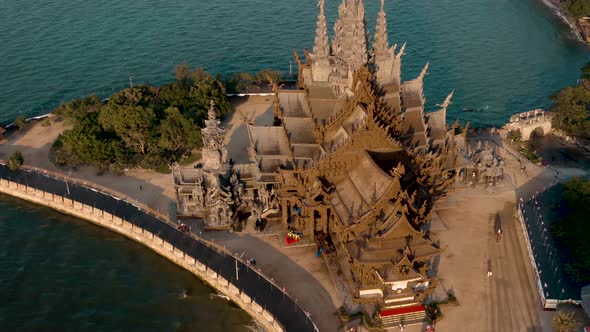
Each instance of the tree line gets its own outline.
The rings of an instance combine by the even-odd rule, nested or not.
[[[590,243],[588,240],[588,231],[590,228],[590,220],[587,215],[590,215],[590,181],[579,178],[574,178],[565,184],[562,200],[563,208],[566,215],[551,226],[551,232],[564,250],[561,254],[564,262],[564,270],[571,279],[576,282],[586,283],[590,282]]]
[[[590,139],[590,62],[586,66],[581,69],[582,73],[580,83],[575,86],[568,86],[554,94],[552,97],[554,104],[551,110],[552,120],[553,126],[565,132],[569,135],[585,139]]]
[[[202,68],[191,69],[186,63],[175,67],[175,81],[160,87],[144,84],[122,90],[105,99],[93,95],[61,104],[53,112],[73,127],[62,133],[54,145],[55,160],[58,164],[72,166],[84,164],[104,169],[119,171],[129,167],[139,167],[157,170],[166,170],[171,163],[180,161],[202,146],[201,129],[212,99],[215,103],[219,119],[231,113],[231,106],[226,93],[258,92],[281,80],[279,72],[267,69],[254,74],[240,73],[232,75],[224,81],[219,77],[214,77]]]
[[[188,65],[182,64],[175,68],[175,81],[160,87],[145,84],[125,89],[116,93],[104,100],[95,95],[73,100],[60,106],[53,112],[74,127],[62,133],[54,144],[55,160],[60,164],[73,166],[81,164],[91,165],[104,169],[121,170],[128,167],[140,167],[152,169],[160,169],[191,154],[194,149],[202,145],[200,129],[212,99],[215,103],[219,118],[222,118],[232,110],[226,95],[224,84],[201,68],[191,70]]]
[[[573,18],[577,19],[590,16],[590,1],[586,0],[561,0],[560,4],[560,8],[564,13]]]

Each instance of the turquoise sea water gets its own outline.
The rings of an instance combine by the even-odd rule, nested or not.
[[[127,84],[131,75],[134,82],[164,83],[172,79],[174,66],[183,61],[219,74],[272,68],[288,72],[293,49],[311,48],[315,30],[316,0],[286,1],[262,0],[138,0],[133,2],[109,0],[97,1],[21,0],[3,1],[0,7],[0,122],[7,122],[18,114],[35,115],[49,111],[53,105],[77,96],[98,93],[105,96]],[[412,1],[389,0],[386,4],[391,42],[408,43],[403,69],[405,79],[415,77],[426,62],[430,61],[431,69],[426,81],[427,104],[431,106],[441,102],[451,89],[456,91],[451,114],[481,125],[500,124],[507,120],[510,114],[549,104],[548,95],[562,86],[575,83],[578,70],[590,57],[588,47],[582,46],[568,27],[540,0],[416,0]],[[379,0],[366,0],[368,27],[373,28]],[[326,8],[330,25],[334,20],[338,0],[328,0]],[[461,113],[462,109],[482,109],[480,113]]]
[[[293,49],[311,48],[315,32],[316,0],[285,1],[263,0],[172,0],[100,1],[20,0],[0,2],[0,123],[9,122],[18,115],[34,116],[47,112],[60,101],[95,93],[106,96],[133,81],[161,84],[172,79],[174,65],[184,61],[220,75],[271,68],[288,72]],[[83,330],[141,330],[162,331],[187,330],[239,330],[248,319],[244,313],[225,303],[211,303],[207,297],[211,291],[185,272],[128,240],[80,221],[9,199],[0,198],[0,327],[9,326],[11,330],[76,330],[75,326],[84,326]],[[511,114],[549,105],[548,95],[566,85],[575,83],[581,66],[590,60],[590,49],[578,41],[574,33],[540,0],[433,0],[385,1],[391,42],[408,43],[403,61],[403,77],[409,79],[415,77],[427,61],[431,64],[425,91],[429,110],[455,89],[454,102],[450,109],[450,122],[457,116],[478,125],[501,125]],[[372,32],[379,0],[366,0],[369,27]],[[339,0],[325,0],[329,23],[333,23]],[[185,287],[193,289],[194,298],[184,302],[177,298]],[[464,108],[482,111],[463,113]],[[209,317],[221,317],[220,323]]]

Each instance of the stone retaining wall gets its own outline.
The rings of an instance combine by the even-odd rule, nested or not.
[[[0,179],[0,192],[38,204],[43,205],[76,217],[87,220],[95,224],[106,228],[123,235],[146,246],[157,253],[189,271],[211,286],[227,296],[255,319],[268,331],[283,332],[283,327],[270,313],[235,286],[200,262],[191,257],[160,238],[149,232],[109,213],[64,197],[41,191],[37,189],[3,179]]]

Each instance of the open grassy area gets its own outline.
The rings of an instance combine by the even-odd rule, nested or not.
[[[187,166],[199,160],[202,156],[201,152],[193,152],[191,155],[181,160],[180,160],[179,164],[182,166]]]

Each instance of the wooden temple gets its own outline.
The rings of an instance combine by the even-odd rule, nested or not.
[[[296,51],[299,90],[283,90],[275,87],[274,104],[274,122],[272,126],[248,125],[250,165],[235,165],[237,174],[252,201],[243,203],[242,209],[250,209],[259,216],[270,210],[286,229],[295,229],[319,243],[327,253],[337,256],[342,274],[355,301],[381,314],[383,320],[398,309],[424,311],[423,302],[436,283],[428,271],[440,249],[421,228],[429,219],[435,199],[444,192],[457,176],[463,156],[460,150],[465,146],[465,132],[455,135],[457,125],[446,125],[446,112],[452,97],[452,91],[436,112],[424,113],[423,83],[428,69],[428,63],[417,77],[408,81],[401,81],[401,61],[406,46],[389,45],[383,1],[378,15],[372,45],[365,26],[365,12],[363,0],[345,0],[340,4],[332,40],[328,38],[324,1],[320,0],[315,41],[312,52],[305,51],[303,60]],[[249,171],[241,175],[240,167]]]
[[[359,303],[376,303],[383,313],[392,308],[418,306],[422,304],[424,297],[435,285],[428,273],[433,258],[440,250],[420,227],[428,221],[434,201],[454,179],[458,166],[457,140],[464,146],[465,135],[455,136],[456,125],[449,128],[446,123],[446,111],[452,96],[452,91],[436,112],[424,114],[423,82],[428,69],[428,63],[416,79],[401,82],[401,62],[405,47],[389,46],[385,15],[382,4],[371,49],[365,26],[365,13],[363,0],[345,0],[340,5],[333,39],[329,42],[323,0],[320,0],[313,54],[305,50],[305,62],[295,53],[299,69],[299,91],[277,90],[275,94],[275,127],[249,126],[251,158],[261,171],[260,182],[272,184],[276,190],[283,225],[302,231],[304,235],[328,241],[332,244],[354,297]]]

